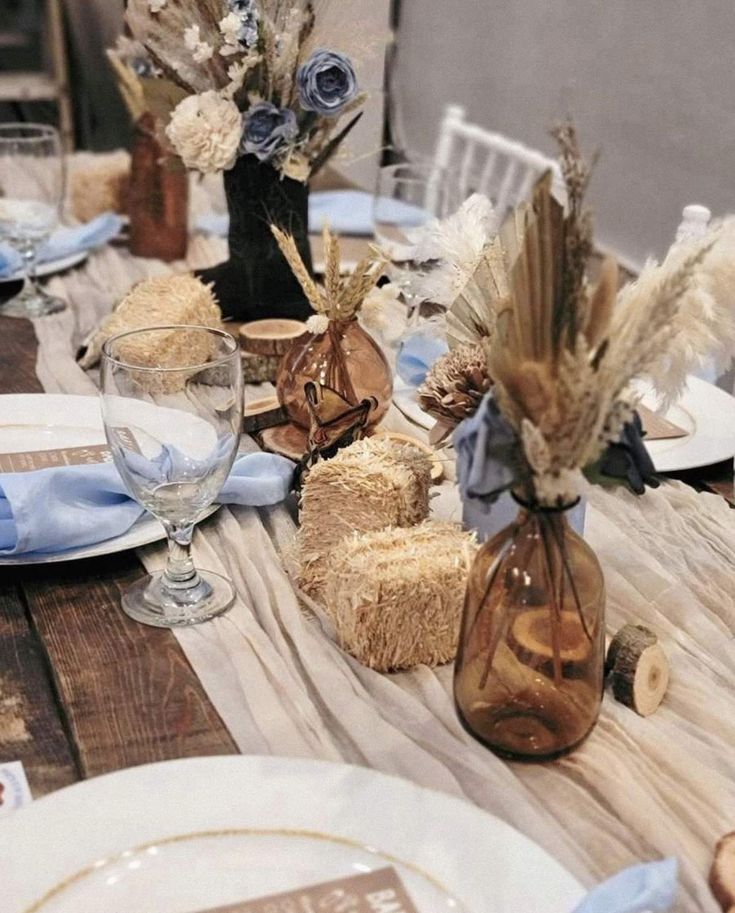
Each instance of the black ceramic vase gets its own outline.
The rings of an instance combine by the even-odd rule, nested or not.
[[[262,163],[253,155],[244,155],[239,158],[232,169],[224,173],[224,183],[230,218],[229,235],[229,259],[222,264],[196,273],[202,281],[212,283],[224,316],[244,321],[273,317],[305,320],[312,314],[312,310],[270,230],[271,223],[293,235],[303,260],[311,272],[312,264],[308,233],[308,184],[286,178],[270,165]]]

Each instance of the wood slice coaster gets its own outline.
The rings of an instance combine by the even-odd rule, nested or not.
[[[260,445],[265,450],[276,453],[298,462],[308,450],[308,431],[295,424],[290,422],[266,429],[258,433],[257,438]]]
[[[283,356],[290,349],[294,342],[306,332],[305,324],[301,321],[286,319],[263,319],[242,324],[239,331],[240,342],[243,349],[249,354],[264,356]]]
[[[243,412],[243,432],[249,434],[255,434],[259,432],[282,424],[288,421],[288,415],[286,411],[280,404],[276,395],[257,399],[245,404]]]

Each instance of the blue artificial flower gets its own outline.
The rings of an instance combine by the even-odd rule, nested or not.
[[[257,44],[258,36],[259,13],[254,0],[228,0],[228,4],[230,11],[236,13],[240,18],[241,24],[237,37],[240,44],[249,50]]]
[[[320,49],[315,51],[307,61],[298,69],[297,80],[301,107],[307,111],[313,111],[319,115],[328,117],[338,115],[356,96],[358,92],[357,77],[353,66],[349,58],[337,52]]]
[[[240,150],[243,154],[253,154],[262,162],[269,161],[279,152],[296,139],[298,132],[298,125],[295,112],[287,107],[281,109],[269,102],[260,102],[252,107],[246,116]]]

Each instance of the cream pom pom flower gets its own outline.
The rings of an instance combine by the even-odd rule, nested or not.
[[[221,96],[216,92],[211,90],[198,95],[189,96],[180,102],[173,112],[166,134],[187,167],[206,174],[230,169],[235,163],[242,132],[242,117],[234,102]]]

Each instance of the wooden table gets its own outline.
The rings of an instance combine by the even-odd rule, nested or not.
[[[120,592],[144,571],[132,552],[84,561],[0,570],[0,761],[22,760],[35,798],[83,778],[142,763],[191,756],[236,753],[235,745],[171,633],[134,623],[120,609]],[[0,319],[0,393],[43,392],[35,374],[36,341],[31,322],[4,317]]]

